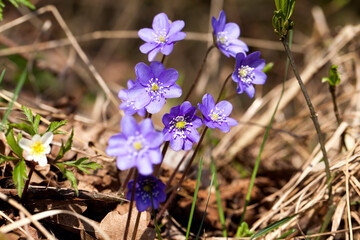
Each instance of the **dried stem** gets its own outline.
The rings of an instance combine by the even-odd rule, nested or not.
[[[130,204],[129,209],[126,225],[124,233],[124,240],[127,240],[128,230],[129,232],[130,223],[132,212],[133,207],[134,199],[136,188],[136,184],[138,173],[138,171],[136,170],[134,175],[134,179],[132,191]]]
[[[193,82],[192,86],[191,86],[189,91],[184,100],[185,101],[189,98],[192,92],[196,86],[200,78],[201,74],[203,70],[208,56],[212,49],[216,48],[215,47],[214,45],[211,45],[208,49],[205,55],[199,70],[195,79]]]
[[[328,158],[327,155],[324,143],[323,135],[321,131],[319,123],[317,117],[317,115],[311,102],[311,101],[304,84],[297,70],[293,56],[288,44],[288,43],[285,38],[281,39],[293,70],[295,76],[299,84],[301,90],[304,96],[310,112],[310,116],[312,120],[317,133],[318,139],[323,156],[323,159],[325,164],[325,168],[327,180],[329,199],[330,204],[332,204],[332,194],[331,175]]]

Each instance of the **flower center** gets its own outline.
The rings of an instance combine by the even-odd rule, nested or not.
[[[211,118],[214,122],[215,121],[219,119],[219,115],[217,113],[213,113],[211,116]]]
[[[159,87],[157,83],[152,83],[151,88],[153,91],[158,91],[159,89]]]
[[[38,156],[44,154],[45,150],[45,148],[40,141],[38,141],[34,143],[31,147],[32,151],[31,152],[32,155],[34,155]]]
[[[133,143],[133,146],[136,151],[140,151],[143,147],[141,142],[139,141],[137,141]]]
[[[227,49],[228,49],[229,42],[228,40],[227,33],[225,32],[219,32],[217,35],[217,42],[221,45]]]
[[[176,128],[180,130],[184,129],[186,126],[186,122],[184,121],[180,121],[176,123]]]
[[[147,192],[151,192],[151,186],[149,185],[145,185],[143,188],[143,190]]]
[[[247,65],[245,66],[241,66],[238,70],[238,76],[241,80],[242,82],[246,84],[250,84],[252,81],[254,77],[254,73],[253,72],[254,68],[250,67]]]
[[[159,36],[159,41],[162,43],[166,42],[166,36],[162,35]]]

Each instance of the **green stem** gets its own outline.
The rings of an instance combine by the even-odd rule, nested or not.
[[[331,94],[332,98],[333,105],[334,111],[335,116],[339,127],[340,123],[341,125],[342,120],[341,120],[337,104],[336,95],[336,87],[335,85],[333,86],[329,84],[329,90]],[[348,150],[345,141],[345,131],[341,136],[341,141],[342,145],[346,151]],[[341,152],[341,147],[340,150]]]
[[[325,164],[325,168],[327,180],[329,199],[330,206],[332,203],[332,194],[331,175],[328,158],[327,155],[324,142],[323,135],[321,131],[317,116],[317,115],[311,102],[311,101],[301,77],[298,72],[297,69],[292,53],[289,47],[289,45],[286,39],[282,39],[282,42],[284,46],[295,76],[297,80],[301,90],[304,96],[310,112],[310,116],[312,120],[317,133],[318,139],[323,156],[323,159]]]
[[[215,47],[214,45],[211,45],[208,49],[205,55],[199,70],[195,79],[193,82],[192,86],[191,86],[189,91],[186,96],[184,100],[185,101],[189,98],[192,92],[196,86],[200,78],[201,74],[203,70],[208,56],[212,49],[216,48]]]

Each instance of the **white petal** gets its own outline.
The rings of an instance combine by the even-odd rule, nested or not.
[[[26,160],[34,160],[34,155],[31,155],[30,152],[25,151],[24,150],[23,155]]]
[[[33,143],[33,141],[23,138],[22,137],[19,141],[19,146],[24,150],[28,152],[32,151],[31,150],[31,147]]]
[[[42,136],[41,141],[41,143],[46,146],[47,145],[48,145],[52,142],[53,138],[53,133],[51,132],[47,132]]]
[[[37,134],[33,136],[32,141],[33,142],[41,141],[41,136],[38,134]]]
[[[45,155],[41,155],[35,159],[33,160],[36,161],[40,164],[39,165],[43,167],[47,165],[47,157]]]
[[[44,154],[49,154],[51,152],[51,148],[48,144],[48,146],[45,146]]]

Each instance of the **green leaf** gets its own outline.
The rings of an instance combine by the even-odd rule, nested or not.
[[[25,161],[23,158],[22,160],[18,162],[14,168],[13,173],[13,178],[15,185],[16,185],[19,197],[21,197],[23,192],[22,193],[25,184],[24,183],[24,179],[26,179],[27,181],[28,178],[26,170],[26,166]]]
[[[339,84],[341,80],[339,75],[337,71],[338,66],[336,65],[332,65],[330,69],[329,70],[329,77],[326,77],[322,78],[322,82],[328,82],[331,86],[335,86]]]
[[[91,169],[95,170],[98,168],[102,168],[102,165],[101,165],[97,163],[92,161],[86,162],[89,159],[86,157],[73,161],[69,161],[63,162],[64,165],[71,166],[77,168],[82,171],[89,174],[90,172],[86,169]]]
[[[240,237],[249,237],[253,235],[254,233],[254,232],[249,230],[248,224],[246,222],[242,222],[240,226],[240,231],[239,229],[240,235]]]
[[[29,123],[33,124],[33,115],[31,109],[26,107],[27,106],[22,105],[22,108],[23,112],[27,119]]]
[[[9,161],[20,160],[18,157],[6,156],[2,154],[0,154],[0,164],[1,164],[6,161]]]
[[[64,164],[62,163],[56,163],[56,164],[60,169],[63,174],[64,177],[69,180],[77,195],[78,195],[77,181],[73,173],[65,168]]]
[[[62,142],[60,150],[57,157],[56,157],[55,161],[56,161],[62,158],[66,152],[67,152],[71,149],[73,141],[74,129],[72,129],[70,136],[67,141],[65,145]]]
[[[284,218],[280,220],[273,223],[257,232],[257,233],[250,238],[250,240],[264,235],[271,231],[275,230],[276,229],[282,225],[286,223],[298,215],[299,214],[295,214],[295,215],[287,217]]]
[[[13,129],[11,128],[6,135],[7,142],[13,151],[17,156],[21,158],[22,156],[23,149],[19,146],[17,141],[16,141],[14,136]]]
[[[39,130],[39,125],[41,117],[41,116],[37,114],[35,117],[33,124],[33,128],[36,135],[37,134],[39,133],[38,128]]]
[[[34,131],[34,129],[32,127],[25,123],[19,123],[17,124],[13,123],[8,125],[12,128],[17,128],[17,129],[25,131],[27,133],[32,136],[36,134]]]
[[[297,230],[293,228],[293,229],[290,230],[283,234],[279,237],[276,239],[284,239],[288,236],[295,232]]]
[[[53,132],[53,134],[55,134],[59,132],[54,132],[54,131],[63,126],[66,125],[67,121],[68,122],[67,120],[62,120],[64,121],[57,121],[51,122],[48,128],[47,128],[46,132]],[[64,133],[62,132],[58,131],[61,133]]]
[[[192,204],[189,218],[188,223],[186,234],[186,238],[185,239],[187,240],[189,236],[190,232],[191,225],[195,208],[197,196],[199,188],[200,183],[201,175],[202,168],[203,158],[201,157],[199,165],[199,167],[197,179],[196,185],[194,193],[193,200]]]
[[[273,62],[269,62],[271,63],[267,63],[263,69],[262,71],[265,73],[267,73],[273,68],[274,64]]]

